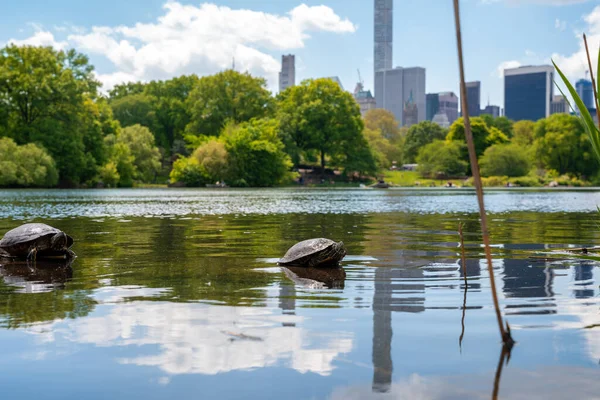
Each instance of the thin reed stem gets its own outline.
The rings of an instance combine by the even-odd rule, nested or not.
[[[590,55],[588,47],[587,38],[585,33],[584,32],[583,37],[586,51],[589,68],[590,75],[592,84],[595,103],[596,107],[596,111],[599,127],[600,129],[600,107],[598,107],[599,103],[598,102],[598,95],[594,76],[593,71]]]
[[[463,226],[462,222],[460,222],[458,228],[461,250],[461,259],[463,274],[465,286],[468,284],[467,279],[466,258],[464,242],[463,229],[462,231]]]
[[[462,43],[460,19],[459,4],[459,0],[454,0],[454,8],[458,55],[460,79],[461,105],[465,128],[465,135],[467,143],[472,173],[476,189],[478,204],[479,204],[480,218],[485,254],[487,262],[492,295],[498,324],[502,339],[505,344],[510,340],[504,328],[496,290],[495,280],[491,256],[489,237],[487,226],[487,220],[484,203],[483,190],[475,148],[469,119],[466,87],[464,69]]]

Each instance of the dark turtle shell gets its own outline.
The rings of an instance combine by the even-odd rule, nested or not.
[[[295,265],[316,266],[320,264],[331,263],[337,263],[345,256],[346,252],[342,242],[337,243],[332,240],[324,238],[315,238],[300,242],[291,247],[286,253],[278,262],[281,265]]]
[[[13,256],[27,256],[29,250],[32,245],[35,245],[39,251],[51,250],[51,238],[62,231],[58,229],[42,223],[28,223],[8,231],[0,241],[0,249]],[[66,248],[69,248],[73,243],[73,239],[67,234],[67,241]]]

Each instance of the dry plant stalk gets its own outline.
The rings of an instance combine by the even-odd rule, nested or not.
[[[512,345],[513,341],[510,335],[510,330],[507,323],[507,329],[505,330],[499,305],[490,250],[489,235],[487,227],[487,219],[485,210],[482,185],[476,153],[470,123],[468,112],[466,87],[464,71],[461,30],[459,6],[459,0],[454,0],[454,8],[458,55],[459,63],[461,102],[461,106],[465,129],[465,135],[467,143],[472,173],[476,190],[477,198],[479,206],[481,226],[485,252],[493,300],[498,324],[502,339],[505,345]]]

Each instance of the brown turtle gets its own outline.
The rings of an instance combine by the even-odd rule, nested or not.
[[[75,257],[75,253],[69,249],[73,243],[73,239],[63,231],[42,223],[28,223],[8,231],[0,241],[0,255],[17,258],[35,259],[37,254],[41,257],[52,256],[64,256],[67,258]]]
[[[346,254],[346,250],[342,241],[337,243],[332,240],[324,238],[315,238],[300,242],[291,247],[283,257],[278,262],[279,265],[286,266],[303,266],[310,267],[333,266],[337,266],[341,260]]]

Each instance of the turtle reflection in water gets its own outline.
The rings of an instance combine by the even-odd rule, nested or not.
[[[308,288],[319,289],[323,288],[344,289],[346,273],[343,267],[328,268],[298,267],[289,266],[282,268],[286,276],[296,284]]]
[[[34,269],[28,261],[9,259],[0,260],[0,275],[6,284],[13,286],[21,287],[27,292],[31,291],[38,292],[64,288],[66,282],[72,279],[73,273],[72,264],[75,258],[67,259],[53,259],[37,260]]]
[[[68,259],[75,257],[75,253],[69,249],[73,243],[73,239],[68,235],[60,230],[45,224],[39,223],[28,223],[8,231],[0,241],[0,256],[18,258],[36,259],[36,257],[54,257],[61,256]]]
[[[347,254],[343,242],[335,242],[329,239],[323,238],[316,238],[300,242],[291,247],[286,253],[278,262],[279,265],[284,266],[315,267],[338,266],[342,258]]]

